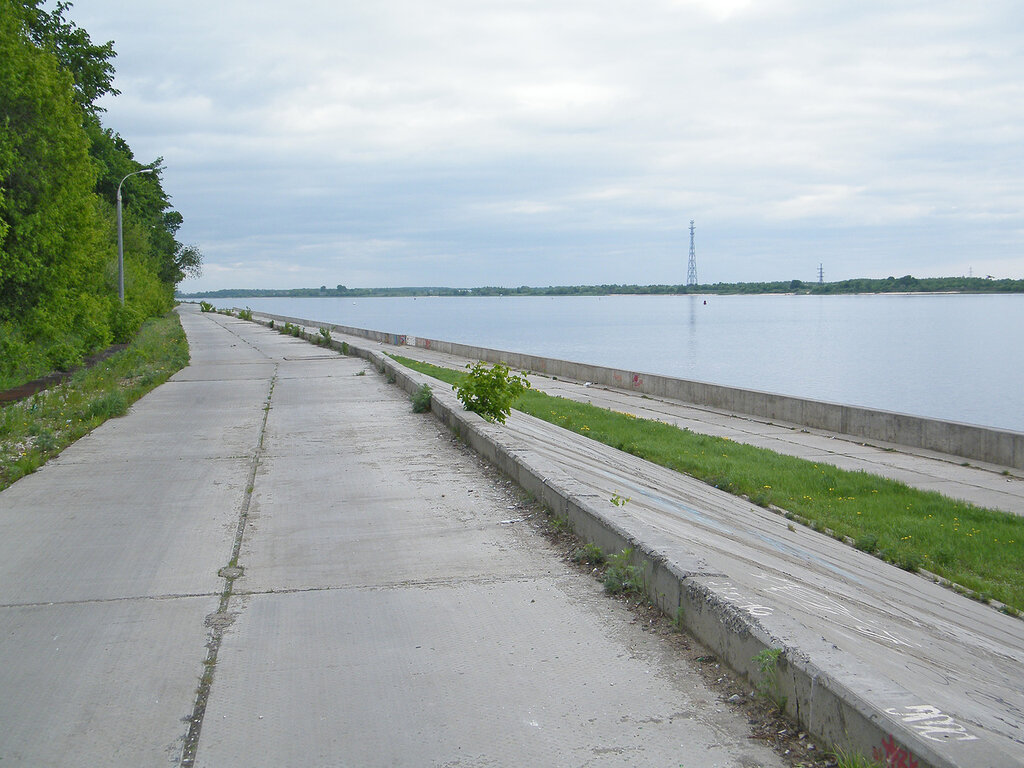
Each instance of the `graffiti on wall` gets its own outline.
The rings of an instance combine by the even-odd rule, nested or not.
[[[932,705],[914,705],[901,708],[893,708],[885,709],[886,713],[898,719],[920,736],[929,740],[938,742],[953,741],[976,741],[978,737],[970,733],[965,726]]]
[[[836,620],[841,620],[862,635],[884,643],[896,646],[921,647],[890,628],[884,627],[877,621],[858,615],[847,606],[830,596],[793,581],[769,574],[759,573],[756,577],[765,581],[767,592],[775,594],[784,595],[802,608],[809,609]]]
[[[707,586],[715,589],[720,597],[744,611],[755,617],[763,617],[770,616],[774,610],[769,606],[762,605],[751,601],[731,581],[708,581]]]
[[[872,751],[872,759],[882,764],[887,768],[919,768],[919,762],[915,759],[910,751],[900,746],[893,735],[890,734],[882,739],[881,747],[875,746]]]

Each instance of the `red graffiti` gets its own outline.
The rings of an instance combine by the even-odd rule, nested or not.
[[[426,349],[430,349],[431,347],[431,339],[427,339],[422,341],[423,345]]]
[[[888,737],[882,739],[882,748],[873,747],[872,759],[881,762],[888,768],[919,768],[919,763],[908,750],[899,746],[891,733]]]
[[[642,380],[640,379],[639,375],[635,374],[633,376],[633,385],[638,387],[642,384]]]

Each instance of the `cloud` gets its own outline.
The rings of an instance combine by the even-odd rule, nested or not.
[[[963,263],[962,246],[1010,277],[1024,274],[1021,242],[1024,81],[1017,35],[1024,12],[1009,2],[832,5],[806,0],[649,0],[631,5],[605,0],[539,0],[346,3],[318,0],[288,6],[264,0],[180,3],[162,8],[94,0],[71,13],[95,40],[115,39],[120,97],[107,100],[107,124],[124,135],[140,158],[165,157],[165,185],[186,219],[180,235],[207,253],[206,275],[190,287],[276,286],[301,278],[312,284],[545,284],[551,282],[684,282],[689,219],[697,219],[703,279],[814,279],[820,261],[835,280],[876,271],[938,275]]]

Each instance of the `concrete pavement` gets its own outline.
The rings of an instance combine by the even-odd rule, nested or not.
[[[725,493],[516,412],[502,429],[463,412],[450,391],[435,384],[434,412],[469,444],[570,521],[581,535],[610,551],[632,546],[648,577],[650,595],[671,615],[681,609],[691,630],[737,669],[759,677],[755,657],[769,648],[780,652],[775,682],[777,693],[787,697],[789,711],[812,732],[896,766],[958,766],[974,768],[1024,765],[1024,640],[1021,622],[896,568]],[[426,380],[383,357],[380,344],[351,336],[345,340],[411,392]],[[970,482],[945,481],[959,498],[988,497],[992,479],[1008,480],[992,468],[961,467]],[[917,453],[897,458],[893,472],[943,478],[957,464]],[[890,465],[877,457],[894,451],[853,444],[835,449],[813,448],[825,458],[850,465],[860,455],[883,469]],[[777,425],[745,428],[756,436],[776,431],[800,450],[809,449],[804,437]],[[388,351],[422,357],[422,351],[402,346]],[[624,508],[609,503],[614,494],[631,498]],[[1014,492],[1003,496],[1008,507],[1020,513]],[[593,389],[576,387],[576,396],[592,398]],[[626,409],[636,413],[640,399],[632,395]],[[674,409],[677,405],[656,402],[654,409]],[[1011,473],[1009,487],[1020,481]]]
[[[749,738],[746,721],[728,708],[656,638],[629,623],[629,614],[589,579],[569,571],[532,528],[508,522],[521,514],[509,487],[432,417],[412,414],[406,394],[388,384],[369,364],[232,318],[201,314],[186,305],[181,312],[193,355],[190,367],[0,496],[0,764],[7,766],[326,766],[521,765],[782,766],[778,756]]]

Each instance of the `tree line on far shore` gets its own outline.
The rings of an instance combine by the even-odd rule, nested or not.
[[[114,43],[94,44],[86,31],[67,18],[71,3],[58,1],[52,11],[43,10],[44,0],[0,0],[0,382],[11,386],[53,369],[66,369],[91,352],[132,337],[147,317],[164,313],[173,305],[175,288],[185,276],[198,276],[202,254],[175,238],[182,221],[161,184],[162,158],[140,164],[125,139],[101,122],[100,97],[118,94],[113,85]],[[118,300],[116,192],[123,177],[146,168],[153,171],[127,178],[122,186],[125,269],[125,305]]]
[[[426,287],[367,288],[331,287],[282,289],[229,289],[181,294],[181,298],[328,297],[476,296],[598,296],[603,295],[776,294],[780,293],[821,295],[834,294],[954,292],[961,293],[1024,293],[1024,280],[959,277],[917,278],[907,275],[899,278],[871,279],[864,278],[820,283],[797,280],[766,282],[717,283],[692,286],[680,285],[624,285],[616,284],[534,287],[498,287],[492,286],[472,288]]]

